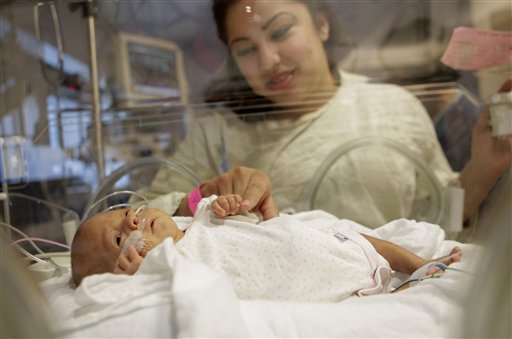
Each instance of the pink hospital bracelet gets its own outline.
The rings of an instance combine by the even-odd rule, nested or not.
[[[202,198],[201,191],[200,192],[201,185],[195,188],[187,197],[188,205],[189,209],[192,213],[192,215],[194,215],[198,204]]]

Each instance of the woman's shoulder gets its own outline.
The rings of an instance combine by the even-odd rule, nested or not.
[[[378,82],[373,80],[367,76],[359,74],[347,72],[340,69],[341,82],[343,88],[344,87],[359,91],[368,91],[368,94],[372,94],[376,95],[385,93],[387,95],[391,94],[400,95],[411,96],[412,94],[406,89],[400,86],[395,84],[382,82]]]
[[[368,84],[370,80],[370,78],[364,75],[348,72],[341,69],[339,71],[341,82],[343,86],[348,85],[348,86],[352,85],[363,84]]]

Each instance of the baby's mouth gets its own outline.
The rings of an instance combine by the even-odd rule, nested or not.
[[[153,229],[155,221],[155,219],[151,219],[149,223],[149,225],[151,233],[153,233]]]

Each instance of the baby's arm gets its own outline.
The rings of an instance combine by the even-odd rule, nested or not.
[[[216,217],[225,217],[231,215],[240,214],[240,208],[242,200],[243,200],[241,196],[237,194],[225,194],[227,195],[222,195],[217,198],[211,205],[211,209],[213,213]]]
[[[116,263],[113,273],[118,274],[124,274],[133,275],[138,269],[144,258],[137,251],[134,246],[129,246],[127,255],[120,254]]]
[[[438,261],[437,259],[431,260],[427,260],[418,256],[417,255],[402,247],[388,241],[362,234],[374,247],[380,255],[382,255],[389,263],[393,270],[409,274],[409,275],[429,262]],[[455,247],[450,253],[452,256],[444,263],[447,265],[460,260],[462,253],[460,247]],[[436,267],[432,267],[435,272]],[[434,272],[426,272],[430,274]]]

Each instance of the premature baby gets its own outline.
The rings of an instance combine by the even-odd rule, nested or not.
[[[129,246],[124,254],[122,250],[129,235],[137,229],[141,220],[132,209],[122,209],[98,213],[84,222],[78,230],[72,245],[72,261],[73,279],[77,285],[88,275],[107,272],[133,274],[137,271],[149,251],[170,236],[179,253],[189,259],[199,261],[226,274],[230,279],[238,296],[244,299],[264,299],[306,301],[339,301],[353,294],[361,295],[387,292],[386,282],[394,270],[410,274],[430,262],[390,242],[354,232],[346,222],[325,213],[320,217],[316,214],[301,213],[297,215],[284,215],[259,223],[246,217],[239,217],[241,197],[237,195],[218,196],[202,199],[192,221],[180,228],[168,214],[159,209],[147,208],[145,226],[142,231],[143,243],[141,247]],[[454,248],[450,262],[459,260],[460,248]],[[434,266],[429,274],[436,271]]]

